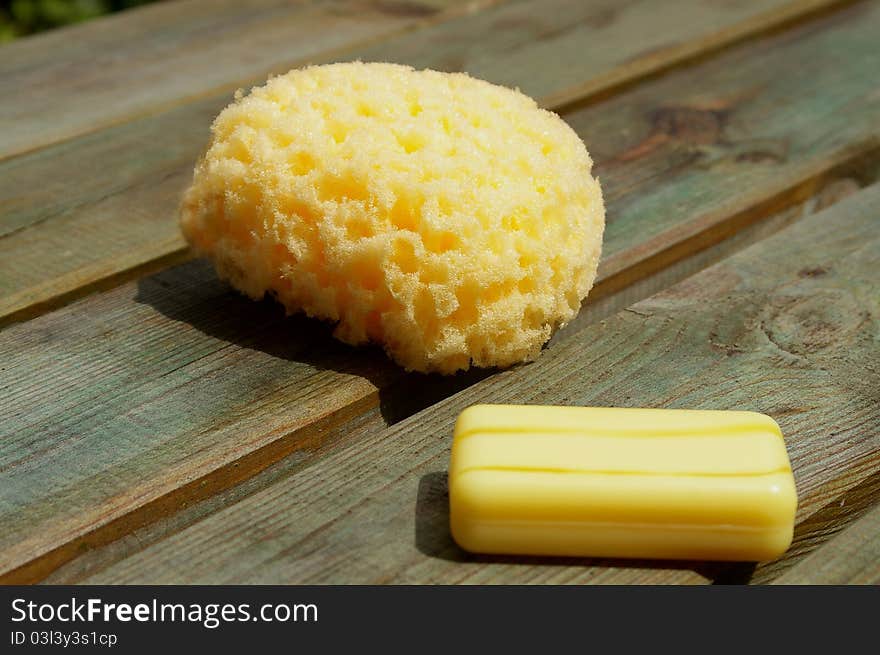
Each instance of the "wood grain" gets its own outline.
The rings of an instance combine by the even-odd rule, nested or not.
[[[707,563],[477,557],[459,551],[449,536],[445,474],[454,420],[463,408],[479,402],[755,410],[771,415],[781,424],[794,470],[799,500],[797,522],[802,522],[841,493],[880,472],[880,369],[874,356],[880,335],[880,186],[875,186],[815,215],[550,349],[537,362],[498,374],[385,430],[363,433],[265,489],[87,579],[91,582],[446,583],[702,582],[749,568]]]
[[[763,563],[754,570],[749,580],[749,584],[765,584],[775,580],[797,566],[825,543],[831,540],[852,522],[858,520],[874,506],[880,497],[880,472],[871,475],[833,498],[825,505],[796,526],[794,541],[784,559]]]
[[[248,302],[217,282],[203,263],[191,263],[84,301],[1,333],[0,410],[0,478],[6,491],[0,501],[1,566],[8,579],[37,580],[87,546],[107,542],[240,481],[294,452],[305,460],[322,445],[339,437],[331,428],[362,412],[382,413],[389,422],[400,418],[399,401],[433,386],[449,390],[480,377],[445,380],[404,375],[375,351],[349,349],[331,341],[327,327],[302,319],[283,320],[274,306]],[[673,138],[647,155],[622,157],[652,132],[656,112],[695,85],[726,98],[795,66],[806,66],[803,52],[814,52],[832,32],[841,43],[858,43],[865,15],[853,14],[846,21],[794,37],[776,37],[778,49],[766,44],[751,58],[741,51],[649,85],[615,101],[579,112],[579,120],[608,127],[595,135],[599,150],[618,165],[603,181],[609,200],[609,243],[611,255],[643,250],[643,237],[653,238],[650,218],[673,226],[667,249],[675,247],[676,225],[705,222],[706,215],[724,219],[721,210],[747,211],[755,193],[742,191],[745,182],[754,183],[771,198],[788,193],[800,162],[766,162],[745,158],[732,166],[727,158],[681,160],[691,146]],[[809,113],[784,85],[777,95],[757,96],[731,110],[738,137],[751,144],[747,130],[772,124],[791,140],[785,122]],[[808,89],[804,103],[845,103],[834,79],[861,79],[861,71],[842,76],[839,68]],[[729,64],[766,77],[729,78]],[[836,148],[846,151],[845,133],[825,136]],[[635,207],[644,221],[632,230],[637,214],[629,215],[633,195],[641,199]],[[719,147],[741,152],[728,135]],[[817,177],[810,171],[798,184],[813,185]],[[735,229],[721,221],[721,239]],[[615,232],[618,220],[629,220],[627,229]],[[819,124],[810,142],[822,142]],[[851,113],[849,125],[860,122],[858,111]],[[634,120],[630,105],[645,112]],[[612,129],[614,114],[625,122]],[[800,191],[785,200],[794,203]]]
[[[379,0],[306,1],[262,0],[183,0],[172,6],[151,6],[16,42],[6,47],[0,65],[0,92],[7,96],[26,88],[0,111],[0,137],[0,159],[45,146],[224,88],[233,89],[314,59],[326,60],[361,42],[365,59],[383,59],[385,48],[369,49],[369,44],[409,28],[465,12],[470,14],[505,0],[414,0],[390,3]],[[673,0],[649,23],[646,19],[647,2],[580,2],[576,0],[518,1],[450,30],[439,30],[408,40],[400,53],[418,63],[425,50],[442,50],[447,69],[502,54],[510,58],[509,71],[525,68],[522,75],[509,75],[511,83],[550,88],[555,102],[578,97],[595,89],[602,89],[747,36],[845,3],[838,0],[750,0],[720,5],[702,0]],[[592,48],[582,35],[609,31],[616,39],[616,48]],[[518,47],[523,36],[535,47]]]
[[[773,584],[880,584],[880,504],[874,509],[780,577],[773,581]]]
[[[112,541],[96,540],[94,534],[83,542],[75,558],[61,565],[41,581],[50,584],[74,584],[168,536],[180,531],[204,518],[269,486],[277,480],[309,464],[311,457],[285,457],[236,484],[210,495],[195,497],[150,524],[132,526],[130,532],[120,535]],[[586,303],[576,320],[555,334],[548,347],[552,347],[579,331],[641,300],[657,293],[736,252],[769,236],[807,215],[858,191],[859,187],[855,181],[845,178],[831,183],[818,195],[800,207],[793,207],[780,214],[744,228],[731,237],[672,265],[620,291]],[[332,443],[339,439],[351,439],[353,435],[374,433],[456,393],[487,376],[484,371],[475,375],[409,380],[404,396],[385,394],[385,408],[380,412],[369,410],[350,419],[339,423],[325,433],[323,438],[326,443]],[[810,533],[815,531],[812,521],[801,525]],[[772,575],[772,571],[766,567],[759,570],[761,575]],[[811,539],[804,539],[803,543],[808,546]],[[820,528],[826,537],[828,529]],[[848,510],[854,506],[848,502]]]
[[[177,205],[196,158],[206,142],[212,117],[230,100],[231,88],[160,113],[0,163],[0,324],[31,317],[97,289],[106,288],[186,257],[186,249],[176,224]],[[563,98],[596,96],[693,58],[697,50],[704,53],[841,4],[827,1],[708,3],[703,0],[681,0],[665,4],[662,13],[650,2],[621,3],[608,0],[596,3],[554,0],[545,3],[515,2],[493,5],[479,13],[444,20],[385,40],[380,43],[331,54],[328,59],[388,60],[447,70],[465,70],[489,80],[520,87],[551,105]]]
[[[161,109],[170,105],[252,79],[340,49],[370,42],[424,23],[484,7],[500,0],[408,0],[404,2],[385,2],[374,0],[246,0],[185,0],[145,7],[20,40],[5,46],[0,61],[0,94],[5,100],[0,106],[0,160]]]
[[[593,0],[555,0],[510,2],[494,7],[457,24],[405,35],[396,40],[391,51],[383,41],[363,50],[363,60],[385,60],[390,57],[417,67],[431,67],[448,71],[464,71],[495,83],[517,88],[557,111],[610,93],[652,75],[696,58],[705,57],[746,38],[752,38],[852,3],[823,0],[750,0],[734,3],[720,3],[701,0],[675,0],[664,2],[662,12],[649,0]]]

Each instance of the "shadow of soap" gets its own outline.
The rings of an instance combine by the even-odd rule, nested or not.
[[[415,511],[415,546],[425,556],[453,562],[474,562],[486,564],[521,564],[525,566],[538,566],[619,568],[689,569],[717,584],[743,584],[748,582],[756,567],[755,563],[725,562],[696,562],[692,561],[559,557],[491,555],[469,553],[458,546],[452,537],[449,524],[449,505],[448,476],[446,472],[433,472],[422,476],[420,480]]]
[[[446,472],[432,472],[421,477],[417,496],[415,524],[415,545],[420,552],[430,557],[459,562],[472,560],[476,557],[460,548],[453,539],[450,531],[449,515],[448,477]]]
[[[780,559],[760,565],[757,570],[756,582],[760,584],[774,580],[799,563],[815,550],[832,539],[849,525],[862,517],[875,506],[880,495],[880,472],[875,472],[839,494],[832,496],[830,500],[795,526],[792,544],[787,553]]]
[[[270,298],[254,302],[217,277],[210,262],[202,259],[190,261],[138,280],[135,301],[151,307],[169,319],[186,324],[215,339],[244,348],[259,351],[283,360],[302,363],[319,370],[330,370],[367,379],[379,390],[378,408],[387,426],[396,423],[489,375],[491,370],[474,369],[451,376],[430,375],[407,372],[390,360],[378,346],[351,347],[333,338],[333,324],[299,314],[287,316],[280,304]]]

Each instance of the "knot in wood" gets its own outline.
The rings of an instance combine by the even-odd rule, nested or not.
[[[688,107],[664,107],[656,111],[653,116],[654,132],[665,135],[672,139],[694,145],[709,145],[720,141],[724,125],[724,114],[718,111]]]

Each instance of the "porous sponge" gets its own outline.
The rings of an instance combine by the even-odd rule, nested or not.
[[[291,312],[337,322],[335,336],[350,345],[374,341],[407,370],[450,373],[473,366],[506,366],[536,357],[554,328],[572,319],[595,279],[604,225],[604,209],[599,182],[591,176],[592,162],[581,140],[560,118],[521,93],[469,77],[390,64],[347,63],[296,69],[237,99],[216,117],[208,150],[197,166],[180,214],[183,232],[196,251],[212,258],[220,275],[255,300],[271,293]]]

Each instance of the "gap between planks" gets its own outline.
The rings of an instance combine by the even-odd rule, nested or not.
[[[863,0],[793,0],[787,4],[769,9],[738,23],[696,38],[689,42],[661,48],[657,51],[624,63],[589,81],[560,90],[546,97],[543,102],[546,107],[561,112],[570,106],[606,97],[646,78],[711,55],[748,39],[770,34]],[[76,130],[63,137],[0,154],[0,162],[71,140],[81,136],[166,111],[174,107],[221,93],[230,94],[237,89],[261,83],[275,71],[296,68],[318,61],[328,61],[345,57],[355,51],[429,26],[485,11],[495,6],[510,3],[514,0],[460,0],[451,6],[413,20],[404,21],[401,27],[326,50],[318,50],[304,57],[299,57],[276,63],[258,73],[201,89],[198,93],[186,94]],[[132,21],[153,7],[143,7],[124,14],[97,19],[105,21]],[[95,26],[86,24],[66,28],[72,39],[78,28]],[[60,36],[56,34],[38,35],[35,39]],[[424,9],[430,7],[432,3],[424,3]]]
[[[761,38],[820,17],[853,3],[855,0],[796,0],[790,3],[770,9],[712,33],[700,35],[690,41],[662,48],[658,51],[639,56],[598,74],[585,83],[550,93],[540,101],[542,105],[560,112],[568,112],[602,99],[606,99],[641,82],[684,66],[691,65],[750,39]],[[191,257],[180,236],[164,240],[145,250],[133,249],[110,261],[98,261],[47,279],[43,283],[26,287],[7,296],[0,304],[0,327],[32,318],[94,292],[107,289]],[[450,22],[461,16],[501,4],[500,0],[485,0],[477,5],[465,4],[408,26],[395,33],[378,37],[374,41],[384,41],[436,24]],[[261,81],[261,76],[212,88],[196,96],[189,96],[162,107],[154,107],[147,114],[153,114],[181,104]],[[317,59],[323,61],[360,51],[369,52],[368,43],[363,42],[319,55]],[[132,115],[115,122],[121,124],[138,119],[141,115]],[[302,65],[316,58],[292,62],[292,66]],[[95,131],[110,127],[105,125]]]
[[[234,486],[221,486],[213,493],[211,481],[205,479],[193,494],[186,497],[166,512],[157,512],[157,520],[108,531],[107,538],[80,544],[82,553],[67,562],[61,552],[33,571],[20,571],[21,580],[54,584],[75,584],[111,565],[265,488],[283,477],[294,474],[317,462],[319,457],[309,459],[281,452],[278,460]],[[833,182],[806,203],[744,228],[733,236],[674,264],[619,291],[604,295],[600,300],[592,295],[576,319],[553,337],[550,348],[574,335],[581,330],[620,311],[638,311],[625,308],[665,289],[737,252],[774,234],[808,214],[824,209],[857,192],[860,188],[856,180],[845,178]],[[387,424],[379,414],[368,410],[328,427],[319,458],[327,457],[345,439],[345,435],[374,433],[385,429]],[[428,393],[413,400],[405,412],[395,411],[397,422],[482,380],[486,375],[479,372],[449,387],[429,388]]]
[[[481,11],[512,0],[453,0],[444,4],[440,3],[440,9],[432,10],[432,6],[439,3],[415,2],[411,5],[412,16],[395,16],[393,11],[386,16],[386,22],[397,27],[371,29],[375,33],[365,37],[356,38],[332,48],[317,49],[307,55],[294,57],[285,63],[279,62],[238,79],[208,86],[190,94],[184,93],[165,101],[148,104],[141,108],[97,121],[88,127],[83,125],[67,134],[0,152],[0,162],[31,153],[109,128],[167,111],[172,108],[223,92],[230,94],[237,89],[263,80],[281,67],[291,68],[306,65],[314,61],[340,57],[353,50],[368,47],[374,44],[437,24]],[[79,25],[74,25],[52,32],[36,35],[33,40],[61,38],[77,38],[80,32],[90,31],[106,24],[123,22],[130,25],[144,14],[165,11],[165,7],[147,6],[133,9],[123,13],[107,16]],[[359,10],[355,4],[344,9],[350,16]],[[292,8],[298,10],[308,9],[309,2]],[[377,5],[381,14],[381,3]]]
[[[861,0],[808,0],[795,2],[781,7],[775,8],[709,35],[683,44],[663,49],[649,56],[625,64],[582,85],[576,85],[553,94],[543,100],[544,106],[558,113],[564,113],[589,104],[601,101],[635,85],[663,74],[675,68],[696,63],[748,40],[765,37],[793,27],[799,23],[815,19]]]
[[[268,462],[263,462],[259,463],[260,466],[264,466],[268,464]],[[373,399],[373,396],[369,396],[369,399]],[[370,402],[373,402],[373,400],[370,400]],[[82,545],[82,542],[80,542],[80,545]],[[747,199],[747,200],[751,201],[748,199]],[[70,555],[70,553],[67,554]]]
[[[665,406],[718,409],[734,407],[769,413],[782,424],[799,490],[798,527],[792,555],[804,552],[799,543],[810,531],[801,530],[829,507],[860,495],[876,502],[880,460],[876,387],[880,370],[864,366],[878,334],[880,307],[876,293],[878,282],[880,186],[875,185],[804,221],[605,321],[597,334],[580,334],[532,364],[496,375],[396,425],[382,429],[360,426],[357,435],[309,466],[289,471],[264,488],[123,560],[115,560],[84,578],[87,583],[248,582],[276,583],[655,582],[748,581],[755,573],[755,567],[713,563],[482,557],[463,554],[449,539],[444,486],[437,471],[446,467],[454,417],[465,407],[476,402],[555,403],[608,406]],[[835,528],[859,514],[838,513]]]
[[[76,538],[20,567],[0,574],[0,583],[31,583],[40,581],[65,564],[92,549],[99,549],[139,531],[146,533],[133,541],[138,550],[154,542],[158,535],[165,537],[169,529],[174,530],[234,502],[264,486],[265,482],[251,479],[267,470],[263,480],[273,480],[281,469],[287,474],[291,465],[298,470],[310,464],[301,462],[297,454],[320,447],[322,452],[332,452],[334,443],[343,439],[355,423],[368,424],[367,432],[379,430],[386,422],[374,410],[380,399],[377,391],[340,408],[322,419],[285,434],[223,467],[190,482]],[[842,178],[830,182],[826,188],[794,205],[785,202],[783,211],[760,222],[744,222],[735,230],[697,250],[682,250],[687,256],[678,257],[641,278],[633,277],[624,285],[603,290],[600,282],[576,320],[553,337],[553,345],[569,339],[588,326],[695,273],[799,220],[815,206],[822,209],[859,189],[856,179]],[[403,412],[396,410],[398,421],[421,409],[479,381],[490,373],[474,371],[417,401],[417,405]],[[177,523],[173,517],[188,507],[193,508]],[[224,494],[219,503],[210,501],[216,494]],[[120,557],[119,549],[111,549],[114,560]],[[167,521],[154,531],[151,526],[162,520]],[[128,539],[122,549],[130,549],[133,543]],[[100,552],[96,560],[101,561],[107,556]],[[78,571],[82,565],[74,563],[71,568]],[[272,469],[286,458],[291,461]],[[130,550],[124,550],[122,556],[131,555]]]

